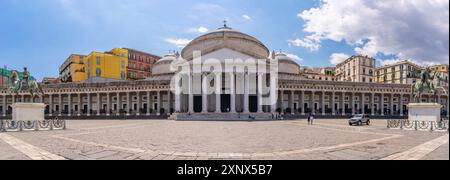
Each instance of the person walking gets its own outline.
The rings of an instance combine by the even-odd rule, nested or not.
[[[313,125],[314,123],[314,117],[315,119],[314,115],[311,115],[310,121],[310,125]]]
[[[308,121],[308,125],[311,125],[311,120],[312,114],[309,114],[307,121]]]

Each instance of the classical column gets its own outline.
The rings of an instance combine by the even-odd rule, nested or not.
[[[290,91],[291,93],[289,97],[289,104],[291,107],[291,113],[292,115],[295,114],[294,99],[294,91]]]
[[[106,93],[107,97],[107,103],[106,112],[106,116],[110,116],[111,104],[111,100],[110,93],[108,92]]]
[[[91,94],[89,93],[87,93],[87,102],[88,100],[87,107],[88,105],[87,112],[87,116],[90,116],[91,114],[92,105],[91,98]]]
[[[351,97],[351,106],[350,106],[352,110],[352,115],[355,115],[356,114],[355,101],[355,94],[356,93],[352,92]]]
[[[151,102],[151,96],[150,91],[147,91],[147,113],[146,113],[148,117],[150,115],[150,111],[152,107]]]
[[[381,116],[384,116],[384,93],[381,93],[380,98],[380,103],[379,101],[380,105],[379,106],[381,107],[379,108],[381,111]]]
[[[263,101],[262,94],[263,90],[258,88],[262,88],[263,84],[263,77],[262,73],[258,73],[258,84],[257,88],[258,90],[256,91],[257,95],[257,100],[258,108],[257,112],[259,113],[263,113],[264,112],[263,110],[262,99]]]
[[[167,107],[168,107],[166,112],[168,113],[166,114],[170,114],[171,112],[172,96],[170,88],[169,89],[167,92],[168,96],[167,99],[168,103],[167,101]]]
[[[271,113],[276,114],[276,112],[278,101],[278,96],[277,92],[270,92],[271,94],[270,98],[271,96]],[[274,94],[271,93],[276,93]]]
[[[96,94],[97,98],[97,116],[100,116],[100,112],[102,108],[101,97],[100,93],[98,93]]]
[[[361,93],[361,97],[360,106],[362,114],[365,114],[365,93]]]
[[[126,116],[130,116],[130,111],[132,108],[131,100],[130,96],[130,92],[126,92],[127,105],[126,106],[127,110],[126,108]]]
[[[322,115],[323,115],[327,114],[325,112],[325,97],[326,93],[327,92],[323,91],[321,93],[321,103]]]
[[[345,92],[342,92],[341,97],[341,108],[342,112],[341,112],[343,117],[344,116],[346,115],[345,101],[346,99],[345,100],[346,95]]]
[[[161,113],[162,104],[163,100],[162,102],[162,96],[161,91],[157,91],[157,96],[158,100],[157,107],[157,113],[158,117],[159,115],[163,115]]]
[[[140,92],[136,92],[137,102],[137,110],[136,115],[139,116],[140,116],[141,110],[141,99]]]
[[[193,100],[194,102],[193,89],[193,74],[189,74],[189,82],[188,80],[189,86],[189,103],[188,112],[192,114],[193,112],[194,114],[194,104]]]
[[[79,93],[77,94],[78,102],[78,109],[77,116],[81,116],[82,102],[81,94]]]
[[[335,95],[335,91],[333,89],[331,100],[331,106],[330,104],[332,111],[332,115],[335,116],[336,114],[335,97],[336,99]]]
[[[215,84],[216,88],[215,92],[216,94],[216,111],[214,112],[219,113],[223,112],[221,110],[221,92],[222,94],[221,89],[222,91],[221,87],[222,83],[221,73],[217,73],[216,76]]]
[[[7,103],[6,105],[7,101],[6,100],[7,96],[5,95],[3,95],[2,102],[3,106],[2,113],[3,116],[6,116],[6,111],[8,108],[7,107]]]
[[[58,116],[61,116],[62,114],[63,107],[62,102],[62,94],[60,94],[62,93],[58,94],[58,105],[59,107],[58,112]]]
[[[315,91],[311,91],[310,101],[309,106],[311,110],[311,112],[314,116],[316,114],[315,103]]]
[[[40,103],[44,103],[44,96],[42,94],[40,97]]]
[[[120,116],[121,106],[121,101],[120,94],[118,91],[116,94],[117,99],[116,97],[116,99],[117,103],[116,101],[116,107],[117,107],[116,111],[116,115],[119,116]]]
[[[235,75],[233,71],[231,74],[230,72],[230,82],[231,98],[230,103],[231,107],[230,109],[231,113],[236,113],[236,88]]]
[[[53,95],[51,94],[49,94],[49,115],[52,116],[53,114]],[[14,96],[13,97],[14,99]]]
[[[403,106],[403,102],[404,98],[403,100],[403,94],[400,94],[399,103],[400,108],[399,106],[400,110],[400,116],[403,116],[404,114],[403,110],[404,110]]]
[[[280,90],[280,104],[281,114],[284,114],[284,91],[282,90]]]
[[[202,96],[202,113],[208,113],[208,96],[207,89],[209,88],[207,88],[209,84],[208,83],[206,77],[207,77],[206,75],[202,75],[202,90],[201,88]],[[216,81],[215,83],[217,83]]]
[[[375,115],[375,111],[374,106],[375,100],[374,95],[375,97],[375,93],[371,93],[371,99],[370,103],[371,111],[371,115],[374,116]]]
[[[243,107],[244,113],[249,113],[249,75],[250,74],[246,73],[244,75],[244,109]]]
[[[301,92],[301,106],[300,104],[301,110],[301,115],[305,115],[305,106],[304,108],[305,100],[304,102],[305,97],[304,94],[305,96],[303,89]]]
[[[394,113],[394,94],[390,94],[390,105],[389,103],[390,109],[390,115],[394,115],[395,111]]]
[[[25,95],[21,95],[21,102],[24,103],[25,103]]]
[[[71,116],[72,114],[72,106],[73,108],[72,103],[72,97],[70,93],[68,95],[68,116]]]

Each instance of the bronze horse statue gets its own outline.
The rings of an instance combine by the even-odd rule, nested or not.
[[[9,94],[18,95],[22,91],[28,91],[30,92],[32,101],[34,101],[34,97],[38,96],[41,97],[44,95],[43,91],[40,85],[34,80],[29,80],[29,75],[25,68],[24,77],[21,81],[19,75],[18,71],[13,70],[11,74],[9,77],[9,81],[10,83],[8,87],[8,92]]]
[[[442,80],[440,76],[441,74],[437,72],[432,73],[430,68],[426,68],[419,73],[416,72],[413,76],[419,79],[412,85],[412,92],[414,96],[415,102],[421,103],[421,96],[424,92],[428,92],[432,94],[436,97],[436,103],[437,101],[437,97],[438,89],[442,89],[445,93],[446,90],[442,87],[441,86],[441,82]]]

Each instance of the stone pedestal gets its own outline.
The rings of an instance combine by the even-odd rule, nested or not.
[[[12,105],[12,120],[17,121],[28,121],[37,120],[42,121],[40,120],[45,120],[45,107],[46,105],[42,103],[16,103]]]
[[[433,121],[437,122],[441,120],[441,111],[442,105],[435,103],[411,103],[408,105],[409,113],[409,121]]]

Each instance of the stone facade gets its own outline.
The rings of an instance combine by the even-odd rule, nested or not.
[[[361,82],[374,82],[373,77],[374,76],[376,60],[367,56],[357,55],[358,56],[353,56],[341,63],[336,66],[336,76],[338,80],[338,81]]]

